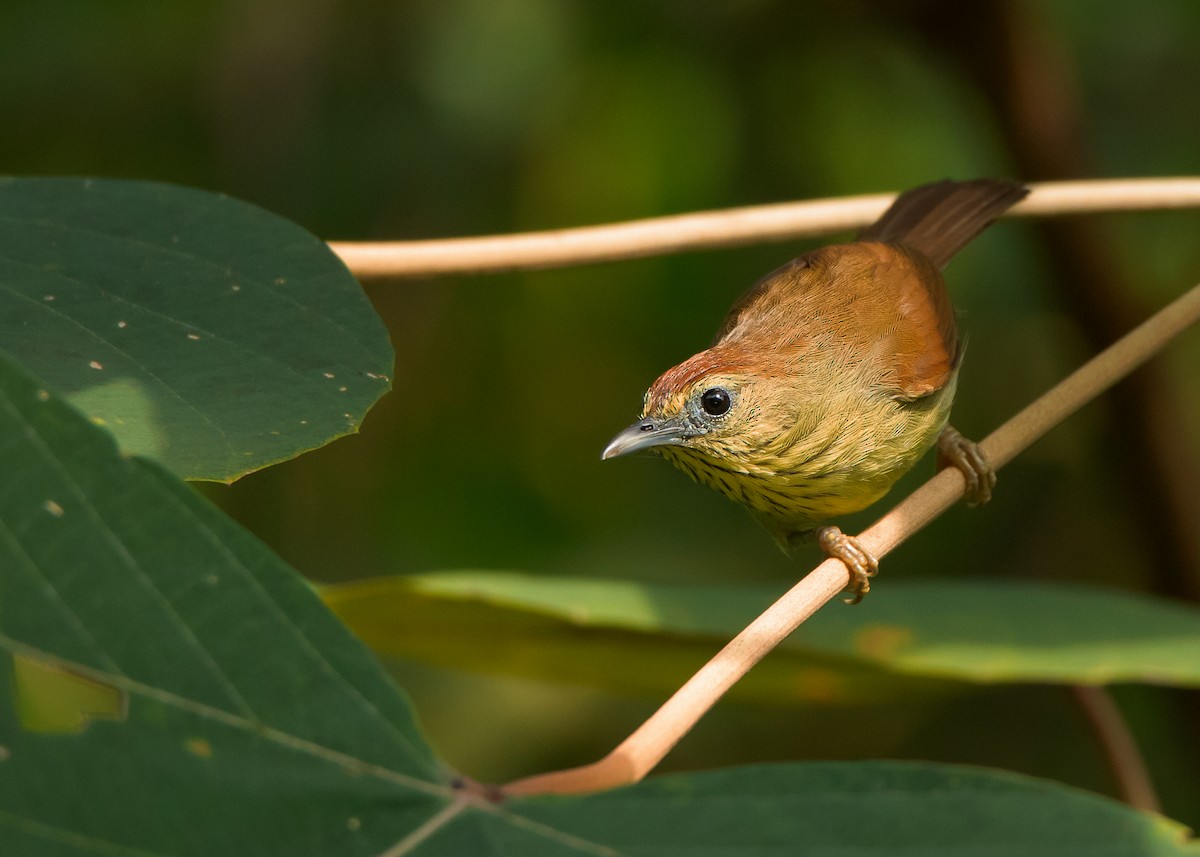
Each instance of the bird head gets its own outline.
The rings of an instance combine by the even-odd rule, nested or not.
[[[747,458],[750,446],[762,447],[762,432],[770,432],[770,417],[777,409],[772,407],[770,389],[760,368],[733,359],[718,346],[693,357],[663,374],[646,392],[641,417],[614,438],[603,452],[604,459],[647,450],[666,454],[670,458],[689,453],[735,465]]]

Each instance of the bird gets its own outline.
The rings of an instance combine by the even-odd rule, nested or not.
[[[709,347],[664,372],[645,392],[640,418],[613,438],[601,455],[604,460],[641,451],[657,453],[697,481],[746,506],[789,554],[814,537],[825,554],[842,559],[849,572],[850,604],[863,600],[879,562],[854,538],[827,521],[873,505],[936,444],[939,466],[958,466],[965,474],[968,503],[988,501],[996,478],[979,448],[948,424],[964,347],[941,270],[959,251],[1029,191],[1021,182],[987,178],[928,183],[900,194],[880,218],[849,243],[829,245],[802,255],[756,281],[733,305]]]

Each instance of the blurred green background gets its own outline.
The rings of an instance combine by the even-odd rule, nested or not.
[[[1135,5],[1077,0],[1038,2],[737,2],[525,0],[232,0],[225,2],[8,0],[0,9],[0,172],[149,178],[226,192],[293,219],[324,239],[423,238],[555,228],[746,204],[900,189],[939,178],[1005,175],[1029,179],[1200,174],[1200,4],[1184,0]],[[304,573],[320,582],[443,569],[490,569],[663,580],[753,580],[787,586],[801,571],[743,511],[653,458],[599,462],[606,440],[636,417],[644,388],[663,370],[705,346],[732,299],[761,274],[814,245],[781,244],[528,274],[367,283],[398,350],[394,392],[369,415],[362,434],[228,486],[203,489]],[[873,597],[886,598],[889,578],[962,574],[1081,580],[1200,598],[1200,336],[1185,337],[1120,397],[1090,406],[1003,472],[995,501],[981,512],[955,508],[888,560]],[[982,436],[1127,327],[1200,279],[1200,214],[1172,212],[1000,224],[958,258],[947,272],[969,342],[954,421],[967,435]],[[1005,687],[850,710],[723,703],[667,760],[668,769],[767,759],[910,757],[991,764],[1112,791],[1081,714],[1061,688]],[[600,690],[394,664],[443,755],[470,775],[493,780],[592,759],[608,750],[662,700],[612,696]],[[1200,714],[1194,694],[1122,687],[1119,691],[1173,816],[1200,826]],[[933,469],[927,463],[897,490],[914,486]]]

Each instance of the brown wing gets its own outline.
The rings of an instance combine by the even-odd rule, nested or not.
[[[947,180],[918,187],[901,194],[878,221],[860,234],[859,241],[900,244],[919,251],[938,269],[1005,210],[1027,195],[1028,189],[1017,183],[993,178],[959,182]],[[719,342],[738,326],[745,315],[759,313],[765,305],[780,297],[773,292],[802,290],[813,285],[813,280],[804,269],[809,266],[809,260],[824,251],[818,250],[795,259],[761,278],[747,289],[734,304],[716,333],[713,343]],[[954,319],[943,286],[930,299],[936,303],[935,315]],[[942,322],[938,329],[947,330],[947,323]],[[921,302],[912,296],[914,308]]]
[[[789,310],[792,325],[810,331],[797,356],[803,363],[820,355],[811,349],[845,348],[850,363],[869,362],[874,368],[878,385],[895,398],[916,399],[938,391],[950,381],[961,356],[956,320],[940,271],[924,255],[901,247],[869,241],[823,248],[808,255],[803,287],[789,289],[793,299]]]
[[[930,260],[921,254],[883,245],[873,245],[893,257],[876,268],[875,285],[892,300],[896,315],[894,327],[883,343],[884,358],[888,365],[887,380],[898,398],[916,399],[940,390],[950,381],[961,360],[962,349],[957,330],[956,318],[941,273]]]

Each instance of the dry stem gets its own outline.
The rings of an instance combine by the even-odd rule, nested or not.
[[[603,759],[591,765],[533,776],[506,785],[502,792],[511,795],[591,792],[633,783],[645,776],[735,682],[791,632],[848,584],[848,572],[839,560],[827,559],[756,619],[664,703],[660,709]],[[1200,289],[1197,285],[1105,350],[997,429],[979,444],[994,468],[999,469],[1052,428],[1152,356],[1169,341],[1200,318]],[[960,471],[950,467],[938,473],[859,536],[865,547],[881,558],[962,497],[965,485]]]
[[[414,277],[548,268],[817,236],[859,228],[873,222],[895,198],[895,193],[736,208],[561,230],[470,238],[381,242],[330,242],[330,246],[356,275],[361,278]],[[1030,196],[1008,212],[1014,216],[1041,216],[1076,213],[1200,207],[1200,177],[1125,179],[1032,183]]]
[[[1161,812],[1161,807],[1144,759],[1131,732],[1110,692],[1103,687],[1076,685],[1069,689],[1089,722],[1103,750],[1121,797],[1130,806],[1152,812]]]

